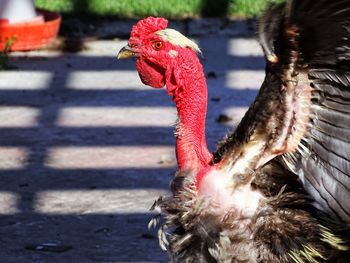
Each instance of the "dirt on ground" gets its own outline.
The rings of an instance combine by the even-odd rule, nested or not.
[[[126,44],[126,35],[134,21],[111,21],[106,25],[85,25],[71,20],[71,29],[66,25],[60,39],[65,43],[73,43],[74,48],[53,48],[37,51],[11,53],[9,62],[12,69],[0,72],[0,201],[0,263],[57,262],[167,262],[167,254],[159,249],[156,230],[146,228],[153,215],[148,210],[159,195],[168,195],[168,184],[176,169],[173,129],[176,118],[176,110],[165,90],[152,89],[143,85],[139,79],[133,61],[118,61],[115,57],[120,48]],[[208,78],[209,96],[207,123],[207,133],[210,149],[215,150],[215,143],[236,125],[255,96],[264,75],[264,61],[261,50],[251,29],[251,22],[230,22],[219,20],[203,20],[183,23],[173,21],[174,27],[191,35],[201,48],[203,53],[202,61]],[[78,34],[81,28],[90,28],[92,32]]]

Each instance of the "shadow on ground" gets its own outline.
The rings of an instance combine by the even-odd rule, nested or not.
[[[0,193],[4,202],[0,207],[0,262],[167,262],[167,254],[159,249],[155,230],[147,230],[147,225],[152,216],[147,210],[158,195],[166,193],[169,181],[175,170],[173,147],[174,143],[171,123],[175,121],[175,112],[170,99],[164,91],[155,90],[142,86],[134,69],[133,62],[119,62],[113,57],[126,42],[117,40],[91,41],[86,49],[78,53],[64,53],[49,51],[14,54],[11,60],[19,69],[0,73],[0,113],[4,120],[0,127],[0,181]],[[216,143],[240,118],[249,104],[254,99],[261,77],[250,79],[251,74],[262,74],[264,62],[253,39],[230,38],[223,36],[197,39],[204,53],[203,61],[208,78],[209,87],[208,138],[210,147],[213,151]],[[219,114],[227,114],[229,123],[217,123]],[[246,51],[239,55],[241,49]]]

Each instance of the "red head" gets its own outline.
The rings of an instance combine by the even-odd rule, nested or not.
[[[176,148],[179,169],[197,171],[208,164],[212,157],[207,148],[205,138],[205,125],[207,94],[207,89],[203,70],[196,53],[200,51],[197,45],[177,31],[172,29],[167,28],[168,21],[163,18],[149,17],[138,22],[132,29],[128,45],[119,52],[118,58],[123,58],[136,57],[136,67],[142,81],[145,84],[155,88],[160,88],[166,85],[169,94],[172,95],[178,110],[179,121],[176,130],[177,137]]]
[[[191,57],[197,57],[195,53],[200,51],[197,45],[177,31],[172,29],[167,28],[168,22],[165,18],[159,18],[149,17],[139,21],[132,29],[129,41],[128,46],[122,49],[117,57],[122,58],[127,58],[134,55],[137,58],[136,65],[137,70],[143,83],[155,88],[160,88],[167,84],[169,90],[170,82],[169,84],[174,67],[177,67],[179,62],[179,57],[181,57],[181,61],[185,58],[191,59]]]

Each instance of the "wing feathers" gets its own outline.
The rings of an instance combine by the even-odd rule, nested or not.
[[[339,84],[343,86],[338,86],[338,90],[343,90],[349,93],[350,93],[350,89],[346,88],[350,86],[350,72],[348,72],[348,69],[341,69],[341,68],[337,70],[330,68],[312,68],[309,72],[310,78],[313,79],[313,83],[318,84],[322,84],[324,85],[328,83],[335,85]],[[327,90],[327,92],[332,92],[333,89],[336,90],[335,87],[331,86],[332,85],[324,86],[329,88],[329,90],[322,87],[318,87],[316,84],[316,88],[318,88],[318,90]],[[347,96],[343,96],[345,97],[349,97],[348,94]]]
[[[350,222],[350,119],[350,75],[342,64],[342,69],[338,71],[334,69],[311,69],[309,75],[313,82],[314,92],[314,96],[312,108],[314,117],[311,121],[311,126],[306,141],[308,142],[307,146],[313,158],[308,158],[305,154],[300,161],[298,173],[304,175],[307,182],[305,185],[317,201],[325,209],[339,218],[344,221]]]
[[[319,104],[318,105],[314,105],[312,108],[314,112],[314,113],[319,119],[327,121],[333,125],[337,127],[350,128],[350,116],[347,114],[340,111],[342,110],[333,110],[329,108],[325,107],[322,106],[324,105]]]
[[[306,136],[307,146],[313,158],[302,155],[300,159],[297,163],[299,175],[303,174],[307,182],[305,185],[313,196],[322,207],[339,218],[344,221],[350,222],[350,119],[350,75],[343,67],[340,71],[333,69],[311,69],[309,75],[313,82],[314,92],[312,111],[315,117],[311,119],[309,134]]]
[[[266,77],[258,96],[233,135],[220,145],[216,155],[216,160],[227,159],[236,162],[231,156],[241,156],[239,150],[243,151],[250,140],[264,140],[265,146],[261,155],[256,154],[255,164],[260,165],[277,155],[282,154],[288,168],[297,173],[303,181],[306,188],[318,204],[331,214],[350,223],[350,59],[350,0],[295,0],[268,10],[261,20],[259,28],[259,39],[267,58]],[[274,149],[276,143],[283,146],[284,140],[295,144],[299,148],[281,147]],[[245,165],[251,170],[257,168],[247,161]],[[295,130],[301,131],[297,137],[293,138]]]
[[[315,1],[309,0],[294,0],[288,5],[285,19],[276,26],[268,25],[277,32],[282,32],[278,35],[268,34],[264,37],[275,37],[264,41],[267,43],[273,43],[274,47],[264,48],[264,50],[275,50],[282,63],[293,66],[283,70],[291,70],[299,67],[307,70],[309,79],[313,89],[311,103],[311,111],[309,127],[309,132],[304,135],[303,144],[300,143],[298,151],[288,153],[283,157],[291,164],[290,168],[298,173],[304,182],[305,187],[323,209],[345,221],[350,222],[350,88],[350,0],[338,0],[334,1],[324,0]],[[290,28],[294,30],[294,34],[289,33]],[[291,53],[290,48],[296,50]],[[282,83],[286,81],[282,77]]]
[[[324,133],[328,134],[328,136],[332,137],[336,137],[339,139],[337,140],[341,140],[345,143],[350,143],[350,131],[349,129],[345,127],[338,127],[333,124],[318,118],[317,123],[318,129]],[[314,131],[309,132],[312,134]]]
[[[304,185],[306,189],[317,201],[322,207],[332,214],[344,221],[350,221],[350,204],[348,201],[350,198],[349,190],[343,185],[338,183],[334,178],[329,176],[330,171],[329,169],[329,165],[324,165],[321,160],[311,158],[303,160],[304,170],[304,175],[306,182]]]
[[[313,144],[322,146],[325,150],[325,151],[330,152],[338,156],[336,157],[342,159],[347,162],[348,162],[348,156],[350,156],[350,148],[346,147],[349,143],[330,136],[318,130],[314,129],[310,132],[312,138],[310,139],[309,140],[309,144]],[[335,158],[333,155],[330,159]],[[312,149],[316,151],[316,148]]]

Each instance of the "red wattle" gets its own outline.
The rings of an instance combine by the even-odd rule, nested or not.
[[[150,86],[154,88],[161,88],[165,86],[165,73],[164,75],[165,70],[161,67],[153,63],[142,58],[138,58],[136,62],[136,68],[140,77],[141,81],[146,85]]]

